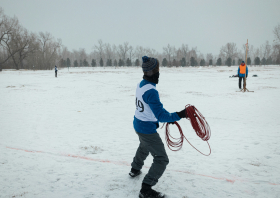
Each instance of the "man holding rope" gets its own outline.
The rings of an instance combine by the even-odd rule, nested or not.
[[[158,92],[156,89],[156,84],[158,84],[159,74],[159,60],[145,56],[141,58],[143,59],[142,69],[144,73],[143,80],[137,85],[136,92],[136,109],[133,124],[137,135],[139,136],[140,144],[133,159],[131,170],[129,174],[131,177],[135,177],[141,174],[141,170],[145,160],[150,152],[153,157],[153,164],[144,178],[139,195],[140,198],[164,198],[165,195],[152,189],[151,187],[155,185],[164,172],[169,161],[168,157],[165,150],[164,145],[159,135],[156,130],[159,126],[159,122],[174,122],[186,117],[186,110],[184,109],[179,112],[170,113],[163,108],[163,105],[160,101]]]

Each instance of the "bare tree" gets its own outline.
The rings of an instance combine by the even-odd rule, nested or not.
[[[206,56],[206,61],[209,65],[209,61],[212,60],[212,65],[213,63],[213,57],[212,53],[208,53]]]
[[[126,56],[129,50],[129,44],[128,42],[124,42],[124,44],[122,45],[120,44],[117,49],[117,52],[119,56],[122,60],[126,60]]]
[[[225,58],[230,58],[232,59],[237,58],[238,54],[237,52],[237,48],[235,43],[228,43],[224,46],[222,46],[222,48],[220,50],[220,55]]]
[[[111,46],[109,43],[104,45],[105,53],[107,59],[112,59],[113,55],[113,51]]]
[[[97,53],[93,51],[94,52],[91,52],[88,56],[88,58],[91,62],[93,58],[94,59],[97,60],[98,56],[98,54]]]
[[[175,46],[173,46],[172,49],[172,59],[176,59],[177,57],[177,50]]]
[[[10,47],[10,42],[12,38],[12,34],[15,28],[19,27],[19,23],[17,18],[16,17],[10,18],[5,15],[3,10],[4,9],[0,8],[0,47],[1,47],[3,51],[8,51],[8,49],[10,49],[9,53],[6,53],[6,56],[1,59],[0,62],[0,71],[1,69],[3,64],[7,61],[16,53],[21,49],[11,48]]]
[[[128,52],[131,62],[132,60],[132,59],[134,56],[135,52],[133,47],[131,46],[130,45]]]
[[[186,44],[182,44],[181,48],[182,56],[186,59],[184,60],[188,60],[191,58],[187,56],[190,54],[187,52],[189,52],[188,45]]]
[[[155,49],[148,48],[144,48],[144,54],[148,56],[149,57],[157,58],[156,57],[157,53]]]
[[[190,62],[192,61],[190,61],[191,57],[195,58],[197,61],[197,47],[192,47],[192,48],[188,53],[188,57],[190,57],[190,59],[187,60],[189,60],[189,64],[187,65],[190,65]]]
[[[145,54],[145,49],[141,46],[137,46],[135,50],[135,55],[138,59],[139,61],[143,60],[141,59]]]
[[[35,33],[30,33],[29,38],[30,39],[27,51],[25,51],[23,52],[27,54],[26,55],[23,61],[25,70],[26,69],[40,69],[41,62],[41,58],[40,45],[41,44],[38,39],[38,35],[34,34]]]
[[[176,60],[178,60],[178,61],[182,59],[184,57],[181,49],[179,47],[176,51]]]
[[[7,41],[7,40],[12,33],[14,29],[15,28],[20,25],[19,24],[18,19],[16,17],[12,18],[8,17],[4,14],[4,12],[2,8],[0,8],[0,43],[4,42],[2,41]]]
[[[57,57],[57,51],[61,46],[61,40],[59,39],[56,41],[54,41],[54,39],[50,33],[46,32],[46,33],[41,32],[40,31],[38,40],[40,44],[39,48],[40,58],[40,69],[49,69],[51,70],[56,61]]]
[[[85,48],[80,48],[79,51],[79,59],[83,61],[84,60],[88,58],[87,55],[86,50],[85,52]]]
[[[80,59],[80,54],[78,50],[73,50],[72,52],[73,60],[73,64],[74,62],[75,61],[79,61]]]
[[[280,44],[275,44],[273,47],[273,49],[272,56],[275,61],[275,63],[280,65]]]
[[[280,64],[280,24],[279,24],[274,28],[273,32],[275,37],[273,48],[273,52],[272,55],[276,61],[276,64]]]
[[[171,66],[171,57],[173,54],[174,47],[170,46],[170,44],[168,44],[167,47],[163,47],[164,54],[167,56],[168,60],[169,64],[168,62],[169,66]]]
[[[259,58],[266,58],[266,59],[271,55],[272,47],[269,43],[269,41],[266,41],[266,43],[262,45],[261,45],[260,49],[261,53],[262,56]]]
[[[104,50],[104,44],[102,40],[100,38],[98,41],[98,45],[95,45],[94,48],[98,53],[99,55],[99,59],[103,58]]]
[[[114,44],[112,47],[112,55],[113,53],[112,59],[118,59],[117,55],[118,56],[117,50],[117,46]]]
[[[251,60],[255,60],[256,57],[260,57],[261,55],[260,49],[259,48],[255,48],[252,44],[249,49]],[[252,61],[252,64],[254,64],[254,61]],[[243,57],[242,55],[241,57]]]
[[[205,59],[204,56],[205,55],[201,53],[200,52],[197,60],[199,64],[201,60],[204,59]]]
[[[189,56],[192,57],[197,58],[197,47],[193,47],[189,52]]]
[[[17,26],[9,36],[8,35],[9,39],[4,39],[3,42],[5,45],[4,47],[7,52],[12,59],[12,60],[16,70],[25,68],[24,67],[24,59],[26,59],[29,55],[33,54],[38,47],[36,40],[36,35],[31,33],[31,34],[25,29],[20,26]]]
[[[275,37],[274,43],[275,42],[279,44],[280,44],[280,24],[279,24],[274,28],[273,32]]]
[[[73,56],[72,58],[73,55],[68,49],[65,45],[64,47],[63,45],[61,53],[61,59],[62,57],[65,61],[68,57],[72,62]]]

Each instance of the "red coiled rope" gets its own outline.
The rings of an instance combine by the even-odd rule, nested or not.
[[[203,141],[207,141],[208,147],[209,145],[210,152],[208,155],[204,154],[194,147],[187,139],[184,135],[182,130],[180,126],[177,122],[174,122],[178,128],[180,133],[180,137],[179,138],[175,138],[171,136],[169,128],[169,123],[166,124],[166,136],[165,138],[168,146],[170,150],[175,151],[179,151],[182,147],[184,139],[186,139],[189,144],[195,149],[202,154],[208,157],[211,153],[211,149],[209,144],[208,141],[209,140],[211,135],[211,131],[209,126],[207,122],[201,113],[193,106],[188,104],[185,108],[187,117],[190,121],[192,126],[196,133]],[[172,147],[173,147],[178,149],[172,149]],[[177,141],[172,141],[172,140],[176,140]]]

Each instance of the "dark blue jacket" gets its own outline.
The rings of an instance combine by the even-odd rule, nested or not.
[[[139,133],[150,134],[158,132],[156,130],[159,126],[159,122],[172,122],[177,121],[181,119],[176,112],[172,113],[170,113],[163,108],[163,104],[160,101],[158,91],[154,89],[150,89],[144,93],[143,98],[144,102],[148,104],[158,121],[157,122],[143,121],[137,119],[134,115],[134,119],[133,123],[135,131]],[[156,87],[156,84],[150,82],[146,80],[142,80],[140,84],[140,88],[147,84],[151,84]]]

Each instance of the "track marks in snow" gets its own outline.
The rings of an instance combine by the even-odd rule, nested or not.
[[[76,155],[69,154],[63,153],[59,154],[41,151],[28,150],[24,149],[14,148],[10,147],[6,147],[6,148],[16,150],[23,151],[31,153],[42,153],[60,156],[71,157],[73,158],[86,160],[98,162],[116,164],[114,165],[130,166],[130,163],[123,161],[114,161],[108,160],[96,159],[88,157]],[[236,181],[243,182],[248,182],[257,183],[247,179],[245,180],[246,179],[237,178],[231,179],[223,177],[219,177],[208,175],[195,173],[193,172],[181,170],[174,170],[168,169],[165,171],[168,171],[180,173],[184,173],[211,178],[217,180],[228,181],[226,182],[235,183]],[[239,172],[248,171],[250,170],[238,165],[237,167],[239,170]],[[271,185],[280,185],[280,184],[263,181],[264,182]],[[142,166],[147,169],[151,167],[146,166]]]
[[[80,147],[81,150],[86,151],[86,154],[95,154],[102,153],[103,149],[99,148],[101,147],[95,146],[83,146],[85,147]]]

